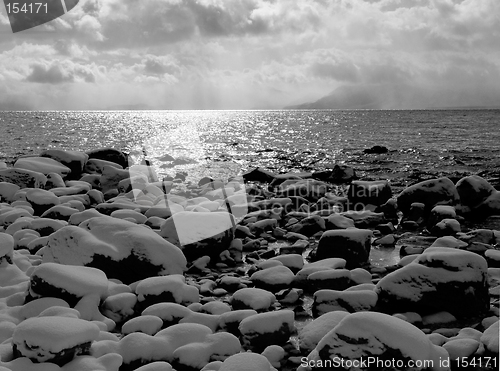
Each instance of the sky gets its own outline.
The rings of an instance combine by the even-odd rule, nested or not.
[[[336,90],[341,93],[343,88],[393,92],[381,108],[420,108],[428,106],[500,106],[500,1],[496,0],[81,0],[75,8],[60,18],[39,27],[13,34],[9,24],[5,7],[0,4],[0,110],[82,110],[128,108],[173,109],[278,109],[286,106],[315,101]]]

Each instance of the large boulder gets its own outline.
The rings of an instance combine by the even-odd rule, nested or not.
[[[62,366],[70,361],[76,356],[82,356],[90,354],[91,343],[98,338],[100,331],[98,326],[94,323],[80,319],[60,316],[48,316],[44,317],[36,317],[27,319],[21,323],[15,328],[12,339],[14,357],[27,357],[36,363],[49,362]]]
[[[14,184],[21,188],[44,188],[47,178],[44,174],[38,171],[33,171],[24,169],[16,168],[10,168],[6,169],[0,169],[0,182],[5,182]]]
[[[74,151],[55,149],[44,150],[40,155],[40,157],[47,157],[57,161],[66,166],[71,170],[71,177],[74,178],[78,177],[82,172],[85,164],[89,156],[86,153],[78,151]]]
[[[426,369],[433,370],[448,370],[448,367],[443,367],[442,360],[448,359],[448,353],[442,348],[433,344],[422,331],[413,325],[401,319],[381,313],[371,312],[359,312],[347,316],[336,326],[322,338],[316,347],[301,364],[297,371],[329,370],[337,362],[348,361],[351,366],[355,364],[360,366],[356,370],[364,371],[376,369],[381,370],[422,370]],[[421,363],[431,364],[431,367],[408,368],[400,365],[407,365],[411,359],[414,364]],[[346,362],[344,367],[338,367],[343,370],[354,370]],[[374,364],[377,360],[380,364]]]
[[[163,223],[160,230],[159,235],[172,244],[179,247],[186,257],[188,261],[193,261],[198,258],[206,255],[215,258],[223,251],[229,249],[230,244],[234,237],[234,230],[235,224],[233,216],[226,212],[203,212],[181,211],[174,214]]]
[[[378,305],[382,311],[390,313],[414,311],[425,314],[443,311],[447,311],[458,317],[470,316],[485,312],[489,309],[489,298],[487,278],[487,263],[483,256],[467,251],[444,247],[430,247],[426,251],[404,267],[389,274],[381,279],[375,287],[378,294]]]
[[[311,179],[304,180],[298,180],[284,186],[281,186],[277,196],[282,197],[299,196],[311,201],[316,202],[326,194],[328,190],[328,185],[323,182]]]
[[[128,167],[129,163],[128,159],[128,155],[123,152],[116,149],[110,148],[101,148],[86,152],[90,160],[91,159],[98,159],[116,163],[117,164],[124,168]]]
[[[44,263],[39,265],[34,269],[30,279],[29,293],[26,299],[28,301],[41,297],[55,297],[64,300],[72,306],[75,306],[80,299],[85,296],[91,294],[97,294],[102,301],[108,296],[108,281],[106,275],[101,271],[94,268],[79,266],[74,266],[52,263]]]
[[[379,206],[388,201],[392,196],[392,191],[388,181],[386,180],[380,180],[378,181],[353,181],[348,190],[348,196],[352,209],[357,210],[362,206],[363,208],[369,204]]]
[[[436,204],[455,205],[459,202],[459,195],[453,182],[449,178],[444,177],[440,178],[427,180],[413,185],[403,190],[397,197],[397,202],[399,210],[406,214],[410,211],[411,204],[416,202],[423,203],[427,212],[431,210]]]
[[[494,187],[488,181],[481,177],[476,175],[473,175],[462,178],[456,184],[456,188],[458,193],[460,197],[461,204],[469,207],[473,208],[477,206],[485,200],[496,191]]]
[[[319,241],[315,256],[315,260],[319,260],[329,258],[341,258],[346,260],[346,267],[349,269],[358,267],[368,262],[371,246],[371,239],[373,232],[365,229],[349,228],[351,229],[339,230],[332,230],[324,232]]]
[[[500,215],[500,190],[493,193],[478,206],[473,210],[476,215],[483,218],[494,215]]]
[[[43,249],[43,261],[74,265],[83,265],[100,269],[105,272],[108,278],[116,278],[126,283],[131,283],[152,276],[174,274],[182,274],[186,268],[186,259],[179,248],[164,240],[149,228],[128,221],[106,216],[90,218],[84,221],[78,226],[65,226],[49,236],[47,244]]]
[[[60,175],[64,178],[68,176],[71,172],[70,168],[51,158],[41,157],[22,157],[17,160],[14,164],[14,168],[29,170],[38,172],[42,173],[46,175],[50,173],[56,173]]]

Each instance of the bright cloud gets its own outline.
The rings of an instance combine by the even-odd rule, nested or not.
[[[60,19],[24,32],[12,34],[4,8],[0,6],[0,109],[100,109],[137,104],[159,109],[214,108],[276,108],[318,99],[339,87],[358,88],[384,86],[397,92],[408,87],[431,93],[429,97],[447,96],[442,102],[447,105],[489,105],[500,100],[500,3],[496,0],[300,0],[81,0],[78,6]],[[408,108],[426,106],[425,95],[414,93],[414,100],[394,101],[394,105]]]

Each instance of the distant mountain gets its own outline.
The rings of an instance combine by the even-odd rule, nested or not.
[[[316,101],[285,107],[285,109],[434,109],[446,107],[451,108],[467,108],[471,107],[480,108],[493,108],[498,106],[495,94],[488,96],[478,96],[474,90],[468,91],[458,91],[451,89],[441,88],[431,89],[411,85],[397,84],[371,84],[369,85],[348,85],[342,86]]]
[[[375,85],[366,85],[360,86],[348,85],[342,86],[316,101],[293,106],[285,107],[289,109],[383,109],[400,108],[403,106],[414,106],[415,101],[414,99],[417,92],[412,88],[407,86],[383,84],[377,84]]]

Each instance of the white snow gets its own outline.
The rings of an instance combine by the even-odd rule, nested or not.
[[[163,322],[159,317],[151,315],[142,315],[128,321],[123,325],[121,330],[122,334],[126,335],[135,332],[141,332],[149,335],[153,335],[157,333],[161,329]]]
[[[347,316],[318,343],[316,349],[320,350],[325,346],[335,349],[335,355],[351,359],[359,358],[367,351],[373,355],[383,354],[387,347],[401,351],[402,355],[415,360],[434,360],[434,369],[439,369],[439,358],[447,355],[446,351],[434,345],[420,329],[403,320],[384,314],[376,312],[358,312]]]
[[[54,354],[66,349],[88,342],[95,340],[99,335],[100,330],[96,325],[90,322],[78,319],[66,317],[37,317],[27,319],[19,324],[14,331],[12,341],[24,356],[37,359],[42,362],[52,358]]]
[[[248,317],[242,320],[239,326],[239,331],[243,334],[257,333],[262,334],[277,331],[285,324],[291,331],[294,327],[294,312],[290,310],[280,310],[271,312],[261,313]]]
[[[265,310],[269,308],[276,300],[275,295],[269,291],[257,288],[244,288],[238,290],[234,293],[232,297],[232,301],[238,301],[242,303],[247,307],[251,309],[258,310]]]
[[[51,285],[65,290],[71,294],[82,297],[88,294],[97,294],[103,299],[107,296],[108,290],[108,281],[106,275],[100,270],[95,268],[78,266],[73,266],[54,263],[43,263],[35,268],[32,275],[32,281],[36,276]]]
[[[300,348],[308,351],[312,351],[323,337],[332,329],[344,318],[350,314],[344,311],[332,311],[324,314],[312,321],[302,328],[299,332],[299,340]]]
[[[124,259],[132,253],[145,258],[155,265],[163,266],[162,274],[181,274],[186,268],[186,258],[179,248],[166,241],[149,228],[127,221],[106,216],[90,218],[84,221],[78,226],[67,226],[50,235],[43,253],[43,260],[59,262],[64,264],[81,265],[90,263],[94,254],[99,254],[117,261]]]
[[[269,371],[274,370],[266,357],[259,354],[247,352],[245,353],[239,353],[228,358],[223,362],[219,370],[220,371]]]
[[[14,246],[14,238],[10,235],[6,233],[0,233],[0,258],[4,256],[12,256],[12,254]]]
[[[135,290],[139,301],[143,301],[145,296],[150,295],[159,295],[165,292],[170,292],[177,303],[192,303],[199,302],[199,293],[196,287],[185,284],[185,277],[179,274],[173,274],[173,275],[157,277],[150,277],[143,280],[138,284]]]

